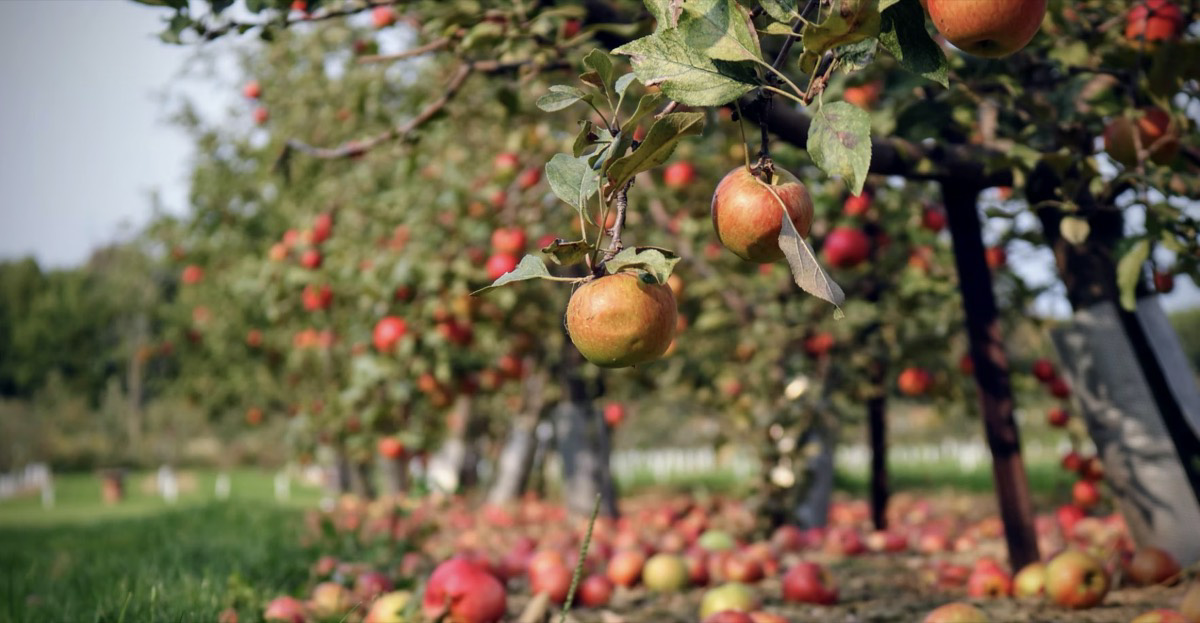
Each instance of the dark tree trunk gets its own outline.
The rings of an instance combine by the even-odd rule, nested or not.
[[[816,446],[817,451],[808,456],[803,464],[805,481],[793,513],[795,522],[806,528],[823,527],[827,525],[834,486],[835,467],[834,458],[834,449],[836,442],[836,432],[829,428],[823,415],[815,414],[809,426],[799,438],[797,448]]]
[[[408,488],[407,457],[391,458],[380,456],[378,463],[382,477],[383,493],[389,497],[397,497],[403,495]]]
[[[558,450],[562,459],[564,496],[568,509],[578,515],[589,515],[594,507],[596,496],[601,496],[600,513],[605,516],[617,517],[619,513],[615,487],[610,468],[610,444],[608,427],[593,404],[593,394],[578,373],[579,366],[583,365],[583,358],[568,340],[564,340],[563,364],[559,372],[566,399],[554,407],[553,414],[558,442]]]
[[[867,400],[869,442],[871,453],[871,464],[870,495],[872,520],[876,530],[885,530],[887,526],[886,512],[889,496],[889,490],[887,465],[886,418],[886,396],[881,392]]]
[[[544,404],[545,376],[537,372],[526,377],[523,382],[522,412],[514,418],[512,428],[497,461],[497,473],[488,496],[489,504],[504,504],[514,501],[525,491],[532,471],[538,444],[537,428],[541,420],[540,415]],[[525,369],[531,369],[533,362],[527,359]]]
[[[375,489],[371,479],[371,470],[369,461],[354,461],[350,466],[350,491],[355,495],[365,499],[374,499],[375,495]]]
[[[993,471],[1011,566],[1016,570],[1039,559],[1032,504],[1021,452],[1018,428],[1013,414],[1014,406],[1009,370],[990,272],[986,262],[978,210],[976,203],[980,189],[946,182],[942,186],[965,313],[970,349],[983,417],[985,434],[993,459]]]
[[[329,484],[333,492],[338,495],[349,493],[352,491],[352,467],[344,449],[339,447],[335,451],[334,465],[332,467],[332,480]]]

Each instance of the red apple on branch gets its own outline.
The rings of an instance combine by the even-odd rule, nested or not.
[[[778,243],[785,209],[797,232],[804,238],[808,235],[813,220],[813,205],[807,189],[795,176],[780,168],[775,169],[774,176],[769,182],[756,177],[743,165],[729,172],[718,185],[712,200],[711,213],[714,229],[721,244],[744,260],[759,263],[769,263],[784,258],[783,252]]]

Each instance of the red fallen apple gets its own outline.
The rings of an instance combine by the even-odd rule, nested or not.
[[[263,614],[263,619],[268,622],[291,623],[304,623],[307,619],[307,613],[304,603],[299,600],[289,596],[280,596],[269,602]]]
[[[1073,485],[1072,492],[1072,498],[1075,505],[1085,510],[1093,507],[1099,503],[1100,499],[1099,493],[1096,487],[1092,482],[1082,480],[1077,482]]]
[[[493,251],[497,253],[508,254],[515,256],[524,252],[527,242],[526,234],[523,228],[513,227],[499,228],[493,231],[491,238],[491,243]]]
[[[1009,596],[1012,592],[1012,582],[1007,573],[995,566],[982,565],[976,567],[972,572],[967,581],[967,596],[974,598],[996,598]]]
[[[614,402],[606,404],[603,411],[603,417],[605,421],[609,426],[614,427],[619,426],[626,416],[626,409],[624,404]]]
[[[395,23],[397,18],[395,12],[392,7],[384,6],[378,6],[373,9],[372,14],[372,18],[373,26],[377,29],[385,28]]]
[[[1136,550],[1126,566],[1126,573],[1134,583],[1141,585],[1160,584],[1176,578],[1181,572],[1180,566],[1169,553],[1157,547],[1148,546]]]
[[[584,579],[581,583],[578,590],[580,604],[585,607],[596,608],[606,606],[611,598],[614,588],[613,584],[603,575],[593,574]]]
[[[1092,482],[1098,482],[1104,479],[1104,470],[1103,465],[1098,457],[1093,456],[1083,460],[1079,470],[1080,476],[1085,480]]]
[[[1179,611],[1187,618],[1190,623],[1200,623],[1200,581],[1195,581],[1184,595],[1180,603]]]
[[[486,271],[490,279],[495,280],[512,271],[518,266],[518,258],[514,255],[506,253],[497,253],[489,257],[486,263]]]
[[[386,574],[378,571],[368,571],[359,575],[355,581],[354,596],[361,601],[368,602],[392,590],[392,582]]]
[[[934,207],[928,207],[923,211],[922,218],[922,227],[933,232],[939,232],[946,227],[946,215],[944,210]]]
[[[258,107],[252,113],[254,122],[260,125],[264,124],[269,118],[269,113],[267,109],[263,107]]]
[[[1069,420],[1069,414],[1064,408],[1053,408],[1047,412],[1047,421],[1049,425],[1058,428],[1062,428],[1066,426]]]
[[[425,617],[433,621],[443,616],[448,623],[496,623],[504,617],[506,610],[506,596],[504,588],[498,579],[477,565],[465,559],[455,558],[442,563],[434,571],[427,584],[422,606]]]
[[[827,263],[836,268],[854,268],[866,260],[870,253],[870,240],[861,230],[851,227],[840,226],[835,228],[826,236],[821,251]]]
[[[760,561],[749,556],[742,552],[736,552],[724,561],[723,574],[726,580],[746,584],[755,583],[763,579],[764,575],[763,565]]]
[[[837,602],[837,591],[828,572],[815,563],[809,562],[803,562],[794,566],[783,576],[782,583],[783,600],[804,603],[812,603],[822,605],[831,605]]]
[[[313,244],[320,244],[327,240],[332,235],[333,225],[333,217],[331,213],[326,212],[317,215],[313,224],[311,237]]]
[[[242,93],[245,97],[251,99],[258,99],[261,95],[261,88],[259,82],[256,80],[252,80],[244,85]]]
[[[1166,294],[1172,292],[1174,288],[1174,277],[1171,273],[1155,270],[1153,273],[1153,281],[1155,288],[1155,290],[1161,294]]]
[[[676,302],[670,288],[628,272],[621,272],[589,281],[574,291],[569,301],[566,314],[566,326],[571,341],[587,360],[600,367],[613,368],[632,366],[651,362],[662,356],[674,338],[677,316]]]
[[[541,169],[534,167],[523,170],[517,180],[518,187],[523,190],[527,190],[537,185],[541,178]]]
[[[411,593],[404,591],[394,591],[381,596],[373,602],[363,623],[406,623],[405,614],[412,599]]]
[[[996,270],[1005,266],[1007,262],[1007,255],[1004,247],[988,247],[985,251],[985,257],[986,263],[991,270]]]
[[[1173,610],[1162,608],[1158,608],[1145,612],[1132,619],[1131,623],[1193,623],[1187,618],[1182,614]]]
[[[865,192],[857,196],[853,195],[847,197],[844,202],[843,207],[843,212],[848,216],[860,216],[867,213],[871,206],[871,196]]]
[[[684,161],[673,163],[665,168],[663,178],[664,183],[668,188],[681,189],[690,185],[695,180],[695,168],[691,163]]]
[[[399,440],[392,436],[382,437],[378,443],[378,450],[379,454],[389,459],[395,460],[403,456],[405,448]]]
[[[1056,377],[1050,381],[1049,388],[1051,395],[1060,399],[1067,399],[1070,395],[1070,389],[1065,380],[1060,377]]]
[[[1033,363],[1032,371],[1035,377],[1041,382],[1048,383],[1057,378],[1057,373],[1052,362],[1044,358],[1039,358]]]
[[[1087,608],[1100,604],[1108,590],[1109,580],[1108,575],[1101,564],[1089,555],[1076,550],[1069,550],[1052,558],[1046,567],[1046,595],[1056,604],[1072,608]]]
[[[546,593],[551,601],[557,604],[564,603],[570,587],[572,576],[571,570],[564,564],[558,565],[543,565],[539,567],[530,566],[529,572],[530,584],[530,589],[533,594]]]
[[[1018,572],[1013,580],[1013,595],[1020,598],[1040,596],[1044,594],[1046,578],[1045,572],[1046,568],[1045,563],[1035,562],[1027,565]]]
[[[309,608],[317,618],[328,618],[343,615],[351,609],[355,602],[349,590],[340,584],[333,582],[324,582],[314,586],[309,602]]]
[[[787,618],[777,614],[760,611],[749,612],[749,616],[753,623],[790,623]]]
[[[315,269],[320,267],[322,263],[322,255],[317,249],[309,249],[301,253],[300,262],[303,267],[310,269]]]
[[[703,619],[702,623],[754,623],[754,619],[748,614],[744,612],[736,610],[728,610],[715,613]]]
[[[706,591],[702,598],[699,614],[701,619],[703,620],[714,614],[727,611],[748,612],[757,609],[759,601],[752,590],[747,585],[736,583],[727,583]]]
[[[387,316],[379,320],[373,331],[373,340],[376,350],[382,353],[390,353],[398,341],[403,338],[407,331],[407,327],[405,321],[401,318],[394,316]]]
[[[703,550],[699,548],[693,548],[685,553],[684,557],[688,570],[689,584],[693,586],[706,586],[710,580],[710,575],[708,565],[708,554]]]
[[[775,530],[771,538],[771,545],[780,552],[793,552],[798,551],[804,547],[806,543],[804,532],[798,526],[792,525],[782,525]]]
[[[642,582],[649,590],[662,593],[677,592],[687,587],[689,577],[687,565],[684,559],[677,555],[661,553],[653,556],[646,561],[642,571]]]
[[[200,266],[192,264],[185,267],[181,275],[181,282],[187,285],[193,285],[202,281],[204,276],[204,269]]]
[[[633,586],[641,576],[646,560],[646,554],[640,549],[625,549],[615,553],[609,562],[606,571],[607,576],[615,585],[627,587]]]
[[[332,302],[333,293],[331,288],[327,285],[318,286],[313,284],[308,284],[304,289],[302,293],[302,299],[304,308],[308,311],[317,311],[327,309]]]
[[[922,623],[989,623],[989,620],[984,612],[969,604],[958,602],[941,606],[928,613]]]
[[[926,8],[936,28],[954,46],[974,56],[997,58],[1008,56],[1025,47],[1038,31],[1046,11],[1046,0],[926,0]]]
[[[1086,515],[1085,511],[1077,506],[1071,505],[1064,505],[1056,509],[1055,517],[1060,529],[1066,537],[1070,538],[1073,535],[1076,524],[1080,522]]]
[[[903,394],[910,396],[919,396],[925,394],[930,388],[932,384],[932,377],[928,371],[919,367],[909,367],[902,371],[897,380],[897,386]]]
[[[1152,43],[1160,41],[1177,39],[1186,28],[1186,19],[1180,8],[1169,0],[1147,0],[1135,3],[1126,15],[1125,37],[1130,41]]]
[[[948,536],[945,533],[938,530],[931,530],[922,533],[917,541],[917,548],[921,553],[930,554],[941,552],[948,550],[950,545]]]
[[[520,163],[516,154],[511,152],[504,152],[499,154],[494,158],[493,167],[494,174],[499,177],[506,178],[516,173]]]
[[[787,171],[777,167],[769,183],[753,176],[745,166],[739,166],[727,174],[718,185],[712,199],[711,210],[712,221],[718,239],[725,247],[744,260],[759,263],[771,263],[783,258],[784,254],[778,243],[784,207],[799,236],[806,237],[809,233],[813,217],[813,204],[805,185]]]

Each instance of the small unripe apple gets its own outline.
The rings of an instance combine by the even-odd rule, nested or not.
[[[821,251],[827,263],[838,268],[852,268],[858,266],[867,259],[870,253],[870,242],[866,234],[857,228],[841,226],[835,228],[826,236]]]
[[[982,57],[998,58],[1010,55],[1023,48],[1030,42],[1039,29],[1046,11],[1046,0],[926,0],[928,12],[936,28],[950,43],[969,54]]]
[[[703,595],[700,608],[700,619],[706,619],[713,614],[730,610],[748,612],[757,608],[758,600],[753,591],[744,584],[734,583],[727,583],[708,590]]]
[[[688,569],[684,560],[677,555],[661,553],[653,556],[646,561],[642,571],[642,582],[649,590],[664,593],[680,591],[687,586],[689,579]]]
[[[625,367],[647,363],[661,357],[674,337],[677,312],[675,299],[669,287],[655,282],[648,276],[644,277],[626,272],[590,280],[575,291],[569,301],[566,314],[567,330],[572,342],[586,359],[601,367]]]
[[[363,623],[406,623],[405,615],[412,597],[411,593],[404,591],[394,591],[381,596],[372,603]]]
[[[1018,572],[1013,580],[1013,594],[1017,597],[1036,597],[1044,594],[1045,586],[1045,564],[1038,562],[1027,565]]]
[[[342,585],[332,582],[324,582],[314,586],[309,603],[310,609],[319,618],[329,618],[344,615],[354,604],[354,600],[349,590]]]
[[[695,180],[695,168],[691,163],[684,161],[673,163],[665,168],[663,178],[664,183],[668,188],[679,189],[689,186]]]
[[[719,241],[736,255],[745,260],[760,263],[774,262],[785,257],[778,241],[781,229],[784,207],[799,236],[807,237],[813,220],[813,205],[806,187],[795,176],[778,167],[769,183],[754,176],[744,165],[729,172],[718,185],[713,197],[711,208],[712,221]]]
[[[1146,0],[1135,3],[1127,14],[1124,34],[1127,39],[1134,42],[1151,44],[1160,41],[1177,39],[1186,28],[1186,19],[1179,7],[1169,0]]]

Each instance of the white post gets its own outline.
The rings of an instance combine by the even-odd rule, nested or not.
[[[285,471],[280,471],[275,475],[274,482],[275,499],[280,502],[286,502],[290,497],[290,475]]]
[[[220,500],[225,500],[229,498],[231,491],[231,481],[228,472],[222,472],[217,475],[215,483],[215,497]]]

